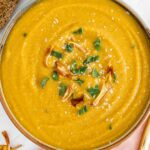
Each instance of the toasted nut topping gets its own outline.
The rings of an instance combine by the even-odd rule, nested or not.
[[[107,83],[103,83],[103,85],[101,89],[101,92],[100,93],[94,101],[93,104],[93,106],[97,106],[99,103],[110,90],[112,88],[111,84]]]
[[[114,70],[112,65],[111,62],[109,62],[107,68],[106,72],[107,74],[111,73],[112,76],[114,74]]]
[[[49,63],[48,65],[48,61],[50,58],[51,57],[50,54],[53,48],[54,47],[49,46],[51,47],[47,48],[45,56],[44,63],[45,67],[48,67]]]
[[[78,49],[82,52],[84,53],[88,53],[86,52],[88,51],[79,44],[71,41],[70,43],[72,44]]]
[[[74,91],[74,85],[73,84],[69,86],[68,87],[65,93],[65,94],[62,99],[63,103],[64,102],[68,101],[71,97]]]
[[[69,77],[70,79],[71,75],[70,71],[68,71],[68,70],[64,65],[57,61],[56,64],[56,71],[61,75],[65,77]]]

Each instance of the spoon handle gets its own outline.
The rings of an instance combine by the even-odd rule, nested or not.
[[[149,150],[150,144],[150,117],[149,115],[148,120],[146,124],[146,126],[144,130],[144,131],[140,145],[139,150]]]

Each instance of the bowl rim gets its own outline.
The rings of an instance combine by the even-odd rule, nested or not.
[[[34,143],[41,147],[47,149],[52,150],[59,149],[40,140],[34,136],[26,129],[21,125],[15,116],[10,109],[8,105],[4,95],[2,86],[1,82],[1,78],[0,80],[0,101],[7,115],[11,121],[20,132],[27,138]],[[0,41],[0,64],[1,62],[1,58],[3,50],[3,48],[8,37],[8,36],[16,22],[31,6],[37,3],[38,3],[39,0],[28,0],[24,2],[23,2],[20,7],[14,14],[6,26],[2,34]],[[105,150],[103,149],[113,148],[121,143],[135,131],[135,129],[137,129],[143,121],[147,119],[147,118],[150,114],[150,100],[148,100],[148,103],[145,109],[138,119],[128,131],[118,138],[110,143],[100,147],[94,149]],[[116,3],[122,7],[127,11],[137,20],[139,24],[144,30],[147,35],[149,40],[150,40],[150,30],[148,26],[146,25],[145,21],[141,18],[137,12],[126,3],[121,0],[111,0]]]

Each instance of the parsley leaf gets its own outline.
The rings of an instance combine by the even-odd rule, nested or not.
[[[81,86],[84,82],[84,81],[78,78],[78,79],[74,81],[79,84]]]
[[[73,45],[71,44],[65,44],[65,48],[67,52],[72,52],[73,50]]]
[[[76,70],[77,65],[77,62],[75,61],[74,60],[70,66],[70,70],[73,71],[75,68]]]
[[[65,93],[67,89],[67,85],[66,85],[63,83],[62,82],[59,86],[59,96],[64,96]]]
[[[100,75],[96,69],[93,69],[92,72],[92,77],[96,78],[100,76]]]
[[[81,66],[79,69],[79,73],[82,74],[84,74],[86,72],[87,68],[87,66]]]
[[[59,79],[59,75],[58,75],[57,71],[53,71],[52,75],[52,79],[55,80],[55,81]]]
[[[82,66],[79,68],[77,68],[77,62],[75,61],[73,61],[70,67],[71,72],[74,74],[79,74],[77,75],[82,74],[84,74],[86,72],[87,68],[87,66]]]
[[[87,68],[87,66],[81,66],[81,67],[77,69],[78,68],[76,68],[72,70],[71,70],[73,74],[80,75],[80,74],[84,74],[86,72]]]
[[[84,113],[88,112],[88,110],[87,106],[83,106],[82,108],[78,110],[78,114],[81,115],[86,114]]]
[[[117,78],[117,75],[114,71],[113,76],[113,82],[116,82]]]
[[[51,55],[59,59],[63,57],[63,56],[60,52],[53,50],[52,49]]]
[[[49,79],[49,77],[45,77],[41,80],[40,84],[41,88],[44,88],[46,85]]]
[[[86,59],[84,60],[83,64],[88,64],[96,61],[100,59],[101,58],[97,55],[95,56],[90,56]]]
[[[88,88],[87,91],[94,99],[97,95],[98,97],[98,95],[100,92],[98,85],[97,85],[94,87]]]
[[[73,34],[79,34],[79,35],[83,34],[83,28],[80,28],[78,29],[74,31],[73,30]]]
[[[93,43],[93,45],[97,51],[99,51],[101,47],[101,42],[99,38],[97,38]]]

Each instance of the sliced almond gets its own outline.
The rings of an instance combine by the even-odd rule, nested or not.
[[[49,48],[48,47],[45,54],[44,63],[45,67],[48,67],[50,65],[48,63],[51,56],[50,55],[53,48],[51,45]]]
[[[70,71],[68,71],[67,67],[62,64],[61,63],[57,61],[56,64],[55,68],[56,66],[56,71],[61,75],[65,77],[71,77],[71,75]]]
[[[109,82],[105,83],[107,82],[102,81],[101,90],[99,94],[95,100],[94,99],[93,106],[97,106],[99,103],[111,89],[112,87],[111,83]]]
[[[72,44],[78,49],[82,52],[85,53],[87,53],[87,50],[79,44],[71,41],[70,43]]]
[[[68,87],[65,93],[65,94],[62,99],[63,103],[64,102],[68,101],[71,97],[73,93],[74,89],[72,88],[75,86],[71,85],[69,86]]]

